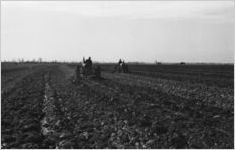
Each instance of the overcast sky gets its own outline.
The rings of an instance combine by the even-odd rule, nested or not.
[[[9,60],[19,58],[30,59],[42,57],[45,60],[53,60],[80,61],[84,55],[86,57],[91,56],[93,60],[109,62],[116,61],[120,58],[131,61],[153,62],[156,60],[166,62],[177,62],[181,61],[190,62],[203,62],[230,63],[234,61],[234,3],[233,1],[110,1],[45,1],[41,2],[37,1],[1,1],[1,60]]]

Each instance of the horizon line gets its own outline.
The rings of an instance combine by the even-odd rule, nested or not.
[[[157,61],[159,62],[152,62],[136,61],[126,61],[126,63],[133,64],[178,64],[182,63],[189,64],[234,64],[234,62],[189,62],[185,61],[171,62]],[[32,60],[18,61],[9,60],[11,61],[3,60],[1,60],[1,63],[81,63],[82,61],[83,60],[79,61],[68,61],[64,60],[64,61],[53,60],[45,61],[46,60],[40,61],[36,60],[34,61]],[[115,64],[118,62],[116,61],[109,62],[107,61],[93,61],[94,64],[98,63],[103,64]]]

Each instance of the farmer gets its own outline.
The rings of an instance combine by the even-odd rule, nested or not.
[[[83,62],[85,65],[86,66],[91,67],[92,65],[92,61],[90,56],[86,61],[84,57],[83,56]]]
[[[85,62],[85,67],[86,67],[88,72],[90,72],[92,68],[92,61],[90,56]]]
[[[121,63],[122,65],[122,60],[120,58],[118,63],[120,67]]]
[[[86,64],[90,65],[91,67],[92,65],[92,61],[90,56],[86,61]]]

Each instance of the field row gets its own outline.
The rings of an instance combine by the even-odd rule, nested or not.
[[[167,80],[160,78],[145,77],[141,75],[102,72],[102,80],[84,79],[77,83],[73,82],[75,68],[62,64],[40,67],[34,70],[22,73],[21,79],[11,81],[15,85],[2,92],[2,148],[231,148],[234,146],[233,141],[233,90],[229,88],[211,87],[201,83],[193,84],[172,80]]]
[[[208,86],[213,86],[233,89],[234,83],[233,85],[234,78],[234,74],[233,76],[234,69],[233,65],[180,65],[136,65],[133,64],[129,65],[129,71],[133,74],[144,76],[150,76],[154,78],[158,78],[171,80],[188,82],[192,84],[199,83],[204,84]],[[108,72],[112,72],[114,68],[114,64],[109,64],[111,65],[101,65],[103,71]]]
[[[2,148],[38,148],[43,147],[42,143],[44,138],[41,134],[40,122],[43,115],[42,110],[42,103],[44,86],[43,84],[43,80],[41,71],[26,75],[22,80],[15,84],[15,86],[6,92],[2,93],[1,106],[1,143]]]
[[[182,96],[173,95],[145,86],[138,86],[129,81],[130,85],[124,84],[120,80],[116,80],[115,75],[112,75],[113,80],[106,78],[100,81],[90,80],[84,80],[77,84],[68,83],[64,78],[63,74],[63,70],[57,70],[52,78],[51,86],[56,92],[56,97],[62,105],[56,105],[61,115],[54,123],[61,123],[61,128],[54,129],[58,135],[66,135],[67,138],[62,139],[56,142],[58,147],[65,148],[203,148],[209,148],[230,147],[233,145],[231,139],[233,138],[232,131],[232,126],[233,114],[230,108],[217,107],[212,105],[207,105],[203,102],[196,99],[183,98]],[[62,75],[59,78],[58,74]]]

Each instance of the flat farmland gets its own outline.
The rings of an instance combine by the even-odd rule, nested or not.
[[[100,64],[102,80],[92,79],[83,79],[78,83],[73,83],[76,65],[63,63],[51,64],[47,63],[31,64],[1,63],[1,143],[2,148],[120,148],[195,148],[234,148],[234,65],[228,65],[159,65],[127,64],[131,73],[113,73],[114,64]]]

